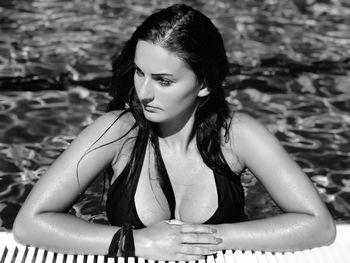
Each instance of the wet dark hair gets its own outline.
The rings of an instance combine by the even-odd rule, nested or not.
[[[141,106],[135,91],[133,80],[135,70],[134,65],[134,58],[137,42],[141,40],[155,44],[175,54],[186,63],[195,74],[199,83],[206,85],[210,92],[208,96],[199,99],[199,105],[195,113],[195,120],[191,138],[196,136],[197,146],[203,160],[208,167],[220,174],[232,174],[221,151],[222,133],[223,129],[226,142],[228,138],[228,131],[231,119],[228,106],[225,100],[222,83],[228,72],[228,63],[222,38],[219,32],[210,19],[198,11],[184,4],[176,4],[152,14],[139,26],[125,45],[120,54],[113,59],[113,74],[111,84],[111,94],[113,98],[108,107],[107,111],[120,110],[130,111],[136,120],[136,125],[139,129],[134,148],[127,166],[131,168],[129,174],[133,174],[133,165],[136,161],[137,152],[141,150],[137,142],[150,139],[155,148],[155,153],[161,154],[157,142],[157,135],[151,123],[144,117]]]

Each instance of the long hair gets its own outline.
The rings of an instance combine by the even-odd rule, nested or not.
[[[150,42],[163,48],[175,54],[188,65],[195,74],[200,84],[206,85],[210,92],[208,96],[201,98],[195,113],[194,126],[190,136],[196,138],[197,147],[204,162],[208,167],[222,175],[233,175],[225,160],[221,150],[222,139],[228,140],[228,131],[231,119],[228,106],[223,93],[222,83],[228,71],[228,63],[222,38],[219,32],[210,19],[198,11],[184,4],[176,4],[150,15],[135,31],[131,37],[126,43],[120,54],[113,59],[113,74],[111,84],[111,94],[113,98],[108,107],[107,111],[118,110],[124,110],[131,111],[136,121],[138,128],[138,137],[141,141],[150,139],[157,151],[159,146],[156,142],[157,136],[150,123],[144,117],[141,106],[136,94],[133,81],[134,71],[134,59],[136,47],[139,40]],[[140,148],[136,143],[128,164],[135,163],[136,153]],[[221,138],[223,130],[225,138]],[[132,166],[129,174],[132,174]]]

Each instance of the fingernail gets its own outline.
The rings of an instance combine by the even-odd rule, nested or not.
[[[216,241],[218,244],[223,242],[224,241],[220,238],[216,238]]]

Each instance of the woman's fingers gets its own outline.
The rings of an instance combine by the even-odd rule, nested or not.
[[[188,261],[201,259],[216,252],[219,248],[222,241],[221,239],[216,237],[215,225],[189,224],[174,220],[170,221],[162,221],[143,229],[135,230],[134,233],[135,244],[137,244],[139,248],[138,253],[143,257],[151,258],[156,257],[157,259],[170,260]],[[145,240],[147,240],[151,246],[143,246]]]
[[[203,233],[212,234],[217,232],[218,231],[214,228],[213,227],[201,224],[184,224],[180,226],[182,234],[183,233]]]
[[[222,239],[215,237],[214,234],[210,234],[194,233],[182,233],[181,236],[181,243],[186,243],[195,244],[193,243],[200,244],[210,244],[217,245],[221,243],[222,243]]]
[[[193,255],[197,256],[201,256],[208,255],[216,253],[216,251],[212,251],[209,247],[205,246],[199,246],[188,244],[182,244],[181,246],[180,244],[179,250],[177,254]]]

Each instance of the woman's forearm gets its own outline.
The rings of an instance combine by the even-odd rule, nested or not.
[[[89,222],[72,215],[61,213],[47,212],[36,215],[31,219],[27,217],[18,217],[15,222],[13,229],[14,236],[17,241],[24,244],[28,244],[56,252],[63,253],[103,255],[107,254],[110,243],[113,236],[118,229],[117,227]]]
[[[329,244],[333,242],[335,237],[335,226],[333,221],[322,222],[315,216],[307,214],[288,213],[273,217],[259,220],[228,224],[217,225],[218,232],[217,236],[223,238],[223,242],[220,246],[221,249],[234,249],[243,250],[266,251],[295,251]]]

